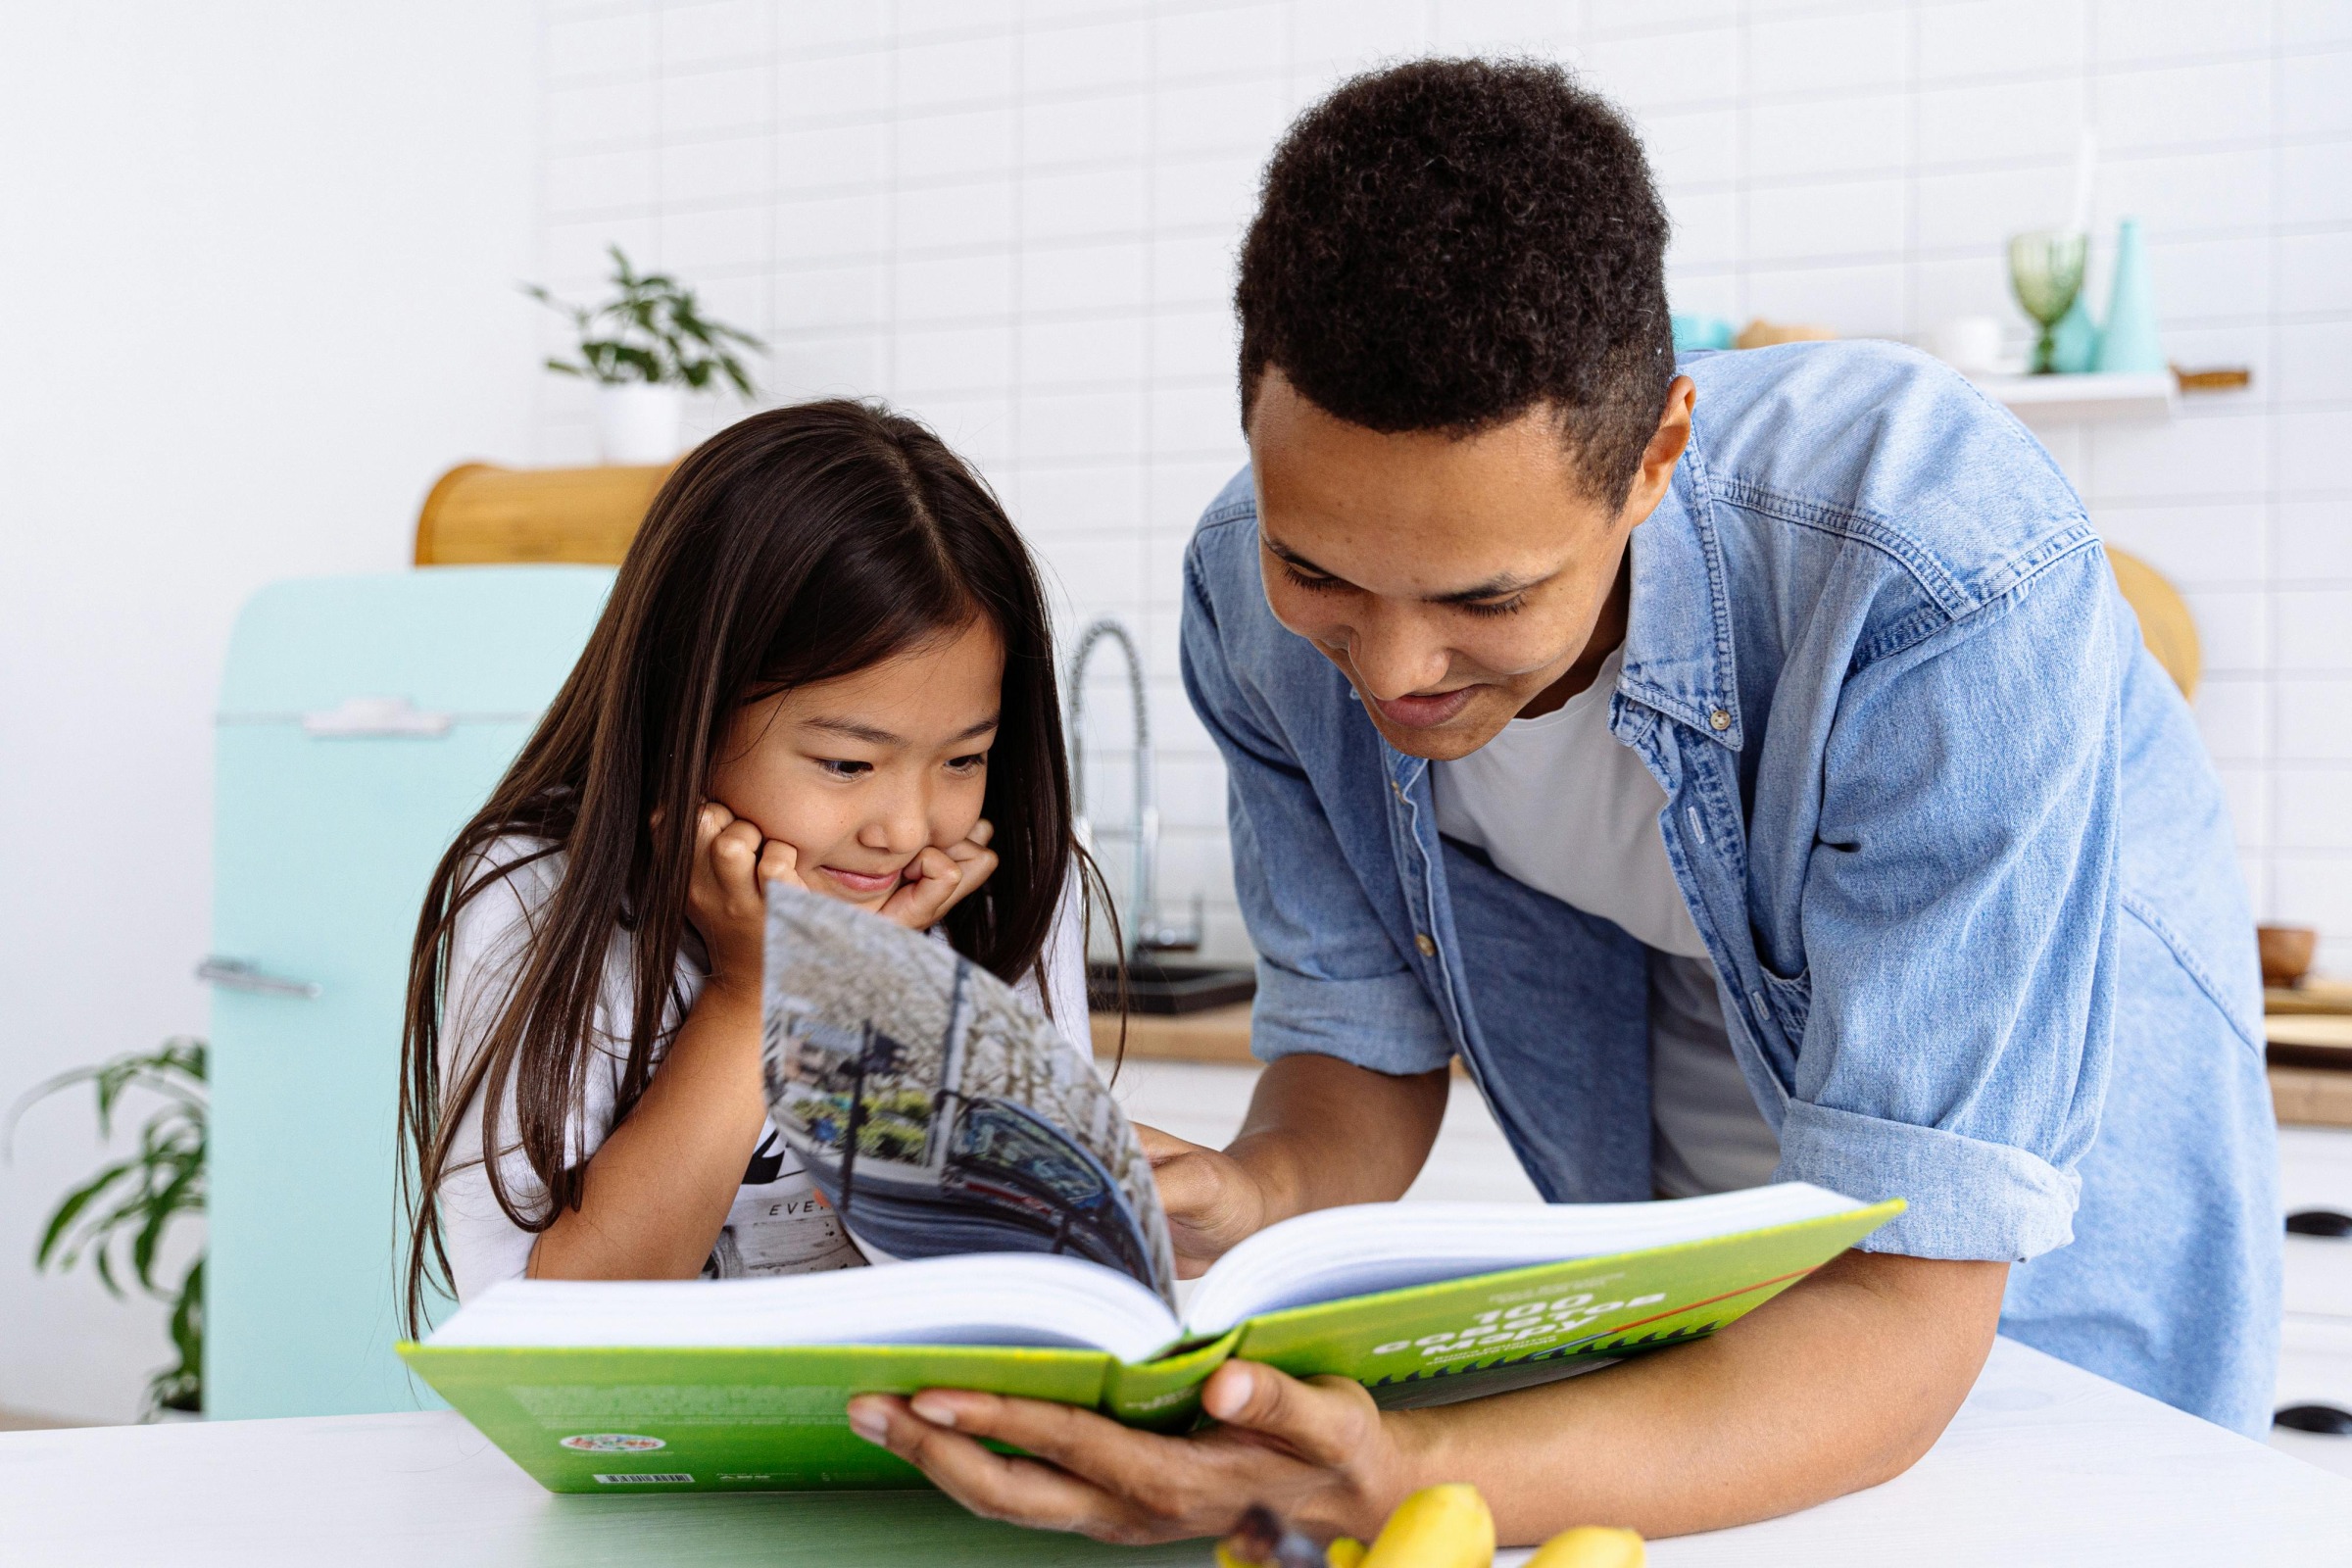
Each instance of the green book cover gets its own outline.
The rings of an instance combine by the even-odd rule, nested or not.
[[[858,1393],[911,1393],[926,1387],[973,1388],[1098,1408],[1130,1424],[1179,1430],[1197,1420],[1200,1384],[1229,1355],[1253,1359],[1300,1376],[1344,1374],[1379,1391],[1412,1387],[1502,1368],[1642,1352],[1711,1333],[1757,1306],[1901,1212],[1900,1200],[1704,1240],[1510,1269],[1256,1313],[1226,1333],[1128,1364],[1102,1350],[966,1346],[814,1346],[745,1348],[552,1348],[407,1345],[400,1351],[421,1378],[551,1492],[789,1490],[921,1487],[920,1473],[849,1432],[845,1403]]]

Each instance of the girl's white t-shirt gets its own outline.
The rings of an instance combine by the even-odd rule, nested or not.
[[[450,1084],[500,1014],[538,918],[563,878],[566,856],[561,850],[500,877],[461,911],[454,927],[446,977],[441,1052],[442,1083]],[[771,1121],[767,1123],[705,1270],[705,1277],[733,1277],[860,1266],[866,1262]],[[514,1224],[498,1203],[480,1156],[484,1105],[478,1093],[460,1114],[452,1146],[454,1167],[438,1189],[442,1233],[460,1301],[525,1272],[536,1235]],[[576,1168],[590,1157],[612,1128],[633,1020],[634,961],[627,932],[611,935],[592,1025],[592,1052],[583,1079],[583,1107],[568,1129],[566,1164]],[[1091,1056],[1085,975],[1082,899],[1065,893],[1041,963],[1052,995],[1051,1017],[1078,1051]],[[509,1196],[524,1213],[537,1210],[547,1194],[519,1149],[512,1083],[501,1104],[498,1167]],[[690,928],[678,958],[663,1040],[673,1033],[708,978],[703,953]],[[545,846],[516,835],[496,841],[482,858],[488,868],[507,866]],[[1045,994],[1034,971],[1014,988],[1036,1006]]]

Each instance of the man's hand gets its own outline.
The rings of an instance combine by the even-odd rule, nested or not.
[[[1445,1070],[1407,1075],[1383,1074],[1321,1055],[1301,1054],[1279,1058],[1261,1073],[1244,1127],[1222,1153],[1142,1125],[1136,1129],[1152,1163],[1173,1239],[1180,1277],[1196,1277],[1233,1246],[1265,1226],[1310,1209],[1397,1199],[1410,1186],[1436,1137],[1449,1088]]]
[[[993,837],[993,824],[982,818],[964,840],[944,850],[927,846],[918,856],[898,889],[892,892],[879,910],[883,916],[913,930],[926,931],[985,882],[999,864],[999,857],[988,847]]]
[[[931,1390],[908,1398],[864,1395],[848,1405],[853,1429],[923,1469],[943,1490],[979,1515],[1035,1527],[1078,1532],[1105,1542],[1141,1544],[1225,1534],[1254,1502],[1316,1535],[1373,1537],[1390,1510],[1414,1485],[1407,1417],[1382,1415],[1362,1387],[1345,1378],[1295,1380],[1270,1367],[1234,1360],[1219,1368],[1203,1387],[1203,1408],[1220,1424],[1182,1440],[1133,1431],[1093,1412],[1066,1405],[970,1392]],[[982,1439],[1010,1444],[1026,1456],[1004,1455],[983,1446]]]
[[[1436,1481],[1470,1481],[1487,1496],[1504,1544],[1533,1544],[1573,1525],[1606,1520],[1655,1537],[1717,1529],[1789,1512],[1899,1475],[1933,1445],[1976,1380],[1994,1336],[2008,1265],[1847,1252],[1716,1335],[1557,1383],[1419,1411],[1379,1413],[1364,1391],[1342,1379],[1294,1380],[1264,1365],[1228,1361],[1204,1386],[1203,1406],[1221,1424],[1184,1439],[1133,1432],[1088,1410],[990,1395],[932,1390],[906,1399],[868,1395],[850,1401],[852,1427],[921,1468],[944,1490],[980,1515],[1133,1544],[1221,1534],[1257,1501],[1316,1534],[1370,1537],[1401,1496]],[[1014,1445],[1024,1456],[993,1452],[979,1439]]]
[[[1996,1331],[2008,1265],[1848,1251],[1717,1334],[1583,1377],[1438,1408],[1380,1415],[1362,1390],[1337,1379],[1301,1383],[1261,1365],[1228,1362],[1205,1385],[1203,1406],[1221,1425],[1180,1440],[1133,1432],[1092,1412],[989,1395],[942,1391],[852,1400],[852,1422],[980,1514],[1127,1543],[1223,1533],[1253,1500],[1303,1522],[1311,1534],[1372,1534],[1396,1500],[1428,1482],[1471,1481],[1487,1495],[1504,1543],[1531,1544],[1575,1524],[1606,1520],[1658,1536],[1721,1528],[1788,1512],[1898,1475],[1933,1445],[1976,1379]],[[1154,1132],[1144,1133],[1187,1273],[1255,1229],[1308,1208],[1396,1198],[1409,1186],[1437,1133],[1448,1088],[1445,1071],[1392,1076],[1301,1054],[1265,1069],[1242,1133],[1222,1155]],[[1014,1445],[1024,1455],[995,1453],[980,1439]]]
[[[1179,1278],[1197,1278],[1221,1254],[1267,1223],[1268,1196],[1249,1168],[1224,1152],[1194,1144],[1139,1123],[1134,1129],[1152,1165],[1172,1239]]]

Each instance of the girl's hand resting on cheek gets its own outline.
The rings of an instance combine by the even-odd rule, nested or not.
[[[910,929],[924,931],[937,923],[950,909],[985,882],[999,864],[998,855],[987,847],[993,837],[993,825],[984,818],[978,821],[964,840],[944,850],[927,846],[907,867],[901,884],[885,902],[878,912]]]
[[[766,839],[758,826],[715,801],[706,801],[699,813],[697,846],[688,900],[688,916],[709,950],[712,984],[757,996],[762,965],[765,887],[772,883],[810,891],[799,870],[797,850],[782,841]],[[944,850],[927,846],[912,861],[877,912],[910,929],[925,931],[987,880],[1000,861],[989,847],[994,827],[983,818],[964,840]]]
[[[802,887],[795,849],[780,841],[766,840],[759,828],[715,802],[706,802],[700,811],[686,913],[708,949],[711,986],[757,997],[762,969],[765,883]]]

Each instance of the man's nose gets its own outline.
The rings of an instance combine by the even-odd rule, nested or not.
[[[1436,688],[1446,678],[1450,662],[1444,638],[1420,616],[1404,610],[1374,605],[1359,616],[1348,637],[1349,662],[1364,692],[1374,698],[1388,700]]]

